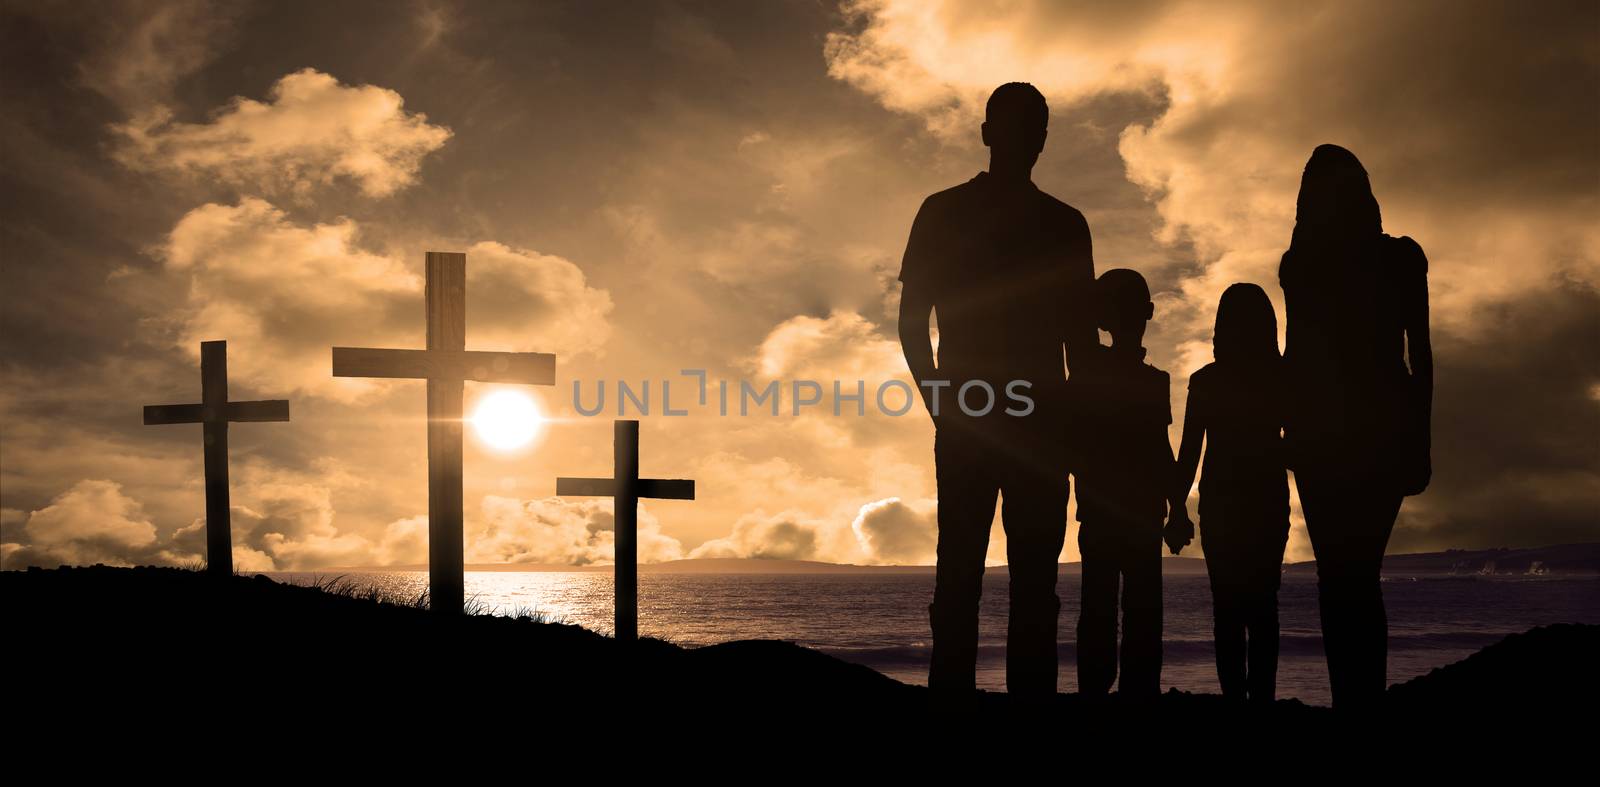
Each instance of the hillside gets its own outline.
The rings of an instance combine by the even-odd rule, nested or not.
[[[179,569],[89,567],[0,573],[0,596],[5,602],[7,708],[31,708],[38,724],[77,726],[81,734],[156,734],[147,713],[191,707],[208,716],[229,711],[228,734],[286,728],[334,710],[379,724],[416,724],[420,713],[468,724],[524,708],[538,711],[522,723],[578,725],[615,722],[621,713],[649,724],[690,725],[696,730],[751,734],[753,725],[813,736],[892,725],[897,735],[1009,713],[1005,694],[984,694],[972,714],[954,720],[929,713],[926,689],[899,683],[869,669],[781,641],[744,641],[693,649],[648,639],[632,649],[575,626],[490,616],[437,617],[418,607],[363,596],[351,587],[323,589],[282,584],[261,576],[218,579]],[[1586,664],[1600,648],[1600,627],[1553,626],[1508,639],[1463,662],[1393,689],[1387,722],[1426,717],[1447,728],[1467,718],[1442,712],[1467,705],[1478,711],[1515,710],[1518,717],[1588,713],[1597,695]],[[1267,712],[1240,713],[1215,696],[1172,692],[1156,708],[1112,702],[1091,707],[1074,695],[1061,695],[1046,713],[1029,716],[1056,728],[1105,731],[1158,711],[1166,721],[1199,731],[1219,717],[1235,716],[1279,736],[1338,722],[1337,713],[1282,700]]]

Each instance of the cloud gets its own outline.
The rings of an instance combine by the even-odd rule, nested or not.
[[[107,480],[82,480],[52,500],[49,505],[29,513],[21,527],[21,537],[28,540],[5,543],[5,561],[8,567],[16,568],[29,565],[51,566],[65,564],[105,563],[126,566],[132,558],[148,554],[156,541],[157,531],[138,502],[124,494],[120,484]],[[20,517],[8,511],[8,520]]]
[[[1409,499],[1402,515],[1405,526],[1396,531],[1396,547],[1403,550],[1425,549],[1438,544],[1483,548],[1503,546],[1510,531],[1528,545],[1595,541],[1600,507],[1600,464],[1596,455],[1596,436],[1600,418],[1600,342],[1600,288],[1566,278],[1552,283],[1546,292],[1482,314],[1469,337],[1440,337],[1447,351],[1436,360],[1441,376],[1439,384],[1455,392],[1436,402],[1435,422],[1455,427],[1434,432],[1434,477],[1426,495]]]
[[[230,10],[206,0],[175,0],[158,4],[126,4],[96,8],[98,38],[104,39],[78,66],[81,82],[117,103],[125,111],[133,115],[169,98],[176,82],[212,61],[222,43],[230,37],[236,19]]]
[[[898,498],[890,498],[863,505],[850,527],[874,563],[905,564],[930,564],[934,562],[937,539],[936,519],[932,510],[920,511],[908,505]]]
[[[190,211],[173,228],[161,253],[168,272],[187,279],[187,304],[179,318],[177,344],[197,359],[201,340],[224,339],[230,341],[229,376],[265,391],[296,391],[348,397],[370,390],[377,384],[362,380],[333,381],[328,360],[331,345],[396,346],[394,338],[420,333],[422,282],[417,274],[395,260],[357,248],[358,226],[351,220],[305,226],[292,222],[283,211],[258,198],[245,198],[236,205],[207,204]]]
[[[757,374],[764,378],[789,380],[802,379],[821,381],[828,387],[833,380],[850,381],[865,380],[872,389],[886,380],[910,378],[898,342],[884,337],[877,326],[856,312],[834,311],[825,318],[797,315],[775,326],[762,341],[752,365]]]
[[[329,365],[330,346],[421,347],[423,338],[422,279],[415,266],[360,248],[360,228],[350,219],[307,225],[295,223],[284,211],[259,198],[245,198],[235,205],[206,204],[187,213],[170,232],[160,252],[167,273],[187,280],[186,303],[171,320],[175,343],[196,358],[201,340],[230,340],[230,376],[263,392],[300,392],[348,401],[381,388],[384,384],[369,380],[332,378]],[[473,349],[535,350],[565,354],[599,350],[609,334],[610,295],[589,286],[580,268],[565,259],[485,241],[468,248],[469,347]]]
[[[608,318],[614,306],[607,290],[591,288],[581,268],[566,259],[486,241],[467,248],[469,297],[468,334],[470,349],[555,352],[563,355],[601,351],[611,333]]]
[[[355,182],[368,197],[385,197],[413,183],[425,156],[443,146],[452,134],[449,129],[429,124],[425,114],[405,112],[403,98],[395,91],[371,85],[350,86],[311,68],[283,76],[271,87],[267,102],[237,97],[205,123],[175,122],[172,110],[160,104],[115,127],[121,139],[116,155],[124,165],[139,171],[171,171],[218,178],[250,190],[307,196],[312,189],[343,179]]]
[[[830,33],[823,47],[830,75],[872,95],[890,109],[922,116],[930,129],[941,136],[970,135],[994,86],[1011,81],[1029,81],[1054,98],[1067,104],[1102,92],[1159,90],[1162,78],[1176,70],[1204,77],[1219,70],[1231,44],[1241,36],[1235,14],[1186,3],[1146,3],[1061,6],[1047,3],[975,4],[944,0],[856,0],[844,8],[853,29]]]
[[[306,471],[277,467],[258,461],[234,462],[231,523],[235,570],[248,571],[299,570],[368,564],[378,548],[370,539],[349,529],[341,530],[336,524],[333,494],[354,482],[335,462],[317,461]],[[169,545],[175,552],[199,556],[206,554],[206,520],[199,517],[174,532]]]
[[[614,507],[611,500],[520,499],[490,495],[482,500],[482,530],[468,535],[467,551],[469,562],[580,565],[611,563],[614,559],[615,539]],[[637,521],[637,553],[640,563],[655,563],[683,558],[682,546],[676,539],[662,533],[659,521],[641,505]]]
[[[706,541],[689,553],[689,558],[735,558],[812,560],[861,565],[924,565],[934,563],[936,540],[935,508],[932,499],[913,505],[892,497],[860,505],[852,520],[848,514],[815,515],[796,508],[773,514],[757,509],[738,518],[728,535]],[[1003,535],[995,533],[999,551],[990,551],[991,559],[1003,556]]]
[[[816,520],[807,519],[797,512],[786,512],[771,516],[756,510],[737,520],[728,536],[705,542],[690,553],[690,558],[737,558],[807,560],[819,560],[819,530],[827,526]]]
[[[428,560],[428,516],[415,516],[394,521],[387,525],[381,540],[374,553],[374,562],[378,565],[407,565],[426,564]]]
[[[1167,107],[1154,122],[1126,127],[1120,145],[1129,178],[1148,189],[1165,221],[1159,240],[1193,242],[1207,285],[1188,291],[1208,308],[1231,277],[1269,281],[1288,236],[1300,168],[1316,143],[1332,140],[1349,145],[1368,163],[1388,214],[1429,224],[1423,246],[1461,252],[1507,227],[1428,222],[1461,206],[1539,192],[1594,203],[1592,184],[1575,184],[1570,165],[1594,162],[1594,119],[1563,98],[1579,85],[1596,87],[1595,44],[1560,8],[1484,7],[1457,25],[1438,24],[1460,8],[1449,2],[1395,9],[1385,4],[1349,4],[1336,13],[1306,14],[1301,7],[1249,2],[1199,5],[1181,2],[1150,2],[1098,9],[1022,3],[998,8],[946,2],[872,0],[851,5],[856,30],[831,34],[826,50],[832,75],[878,98],[887,108],[923,116],[937,132],[972,134],[988,92],[1003,81],[1031,80],[1054,101],[1054,114],[1067,116],[1085,98],[1113,91],[1162,95]],[[1594,246],[1595,233],[1565,210],[1538,226],[1559,234],[1568,246]],[[1435,270],[1451,286],[1469,286],[1479,254],[1464,254]],[[1427,53],[1481,52],[1460,68],[1416,68],[1419,47]],[[1501,271],[1480,294],[1502,296],[1507,271]],[[1507,37],[1551,55],[1525,59]],[[1498,117],[1492,106],[1517,106],[1524,114]],[[1441,193],[1441,181],[1463,186],[1460,193]]]

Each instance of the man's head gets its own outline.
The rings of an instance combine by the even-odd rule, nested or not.
[[[1042,150],[1047,135],[1048,109],[1045,97],[1029,83],[1013,82],[1001,85],[991,94],[986,107],[986,118],[981,128],[983,143],[991,149],[993,157],[1008,162],[1024,163],[1030,169]]]
[[[1148,322],[1153,316],[1154,307],[1147,284],[1142,275],[1132,269],[1113,269],[1105,272],[1096,280],[1094,293],[1097,306],[1097,320],[1099,329],[1109,332],[1116,343],[1130,342],[1134,345],[1141,343]]]

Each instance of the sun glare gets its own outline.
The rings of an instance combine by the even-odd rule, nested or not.
[[[525,394],[515,390],[499,390],[484,396],[479,402],[471,419],[475,431],[480,439],[492,448],[503,451],[513,450],[526,446],[537,437],[545,421],[533,400]]]

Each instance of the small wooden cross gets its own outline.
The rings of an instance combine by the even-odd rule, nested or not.
[[[425,294],[427,337],[425,350],[332,347],[332,374],[337,377],[415,378],[427,379],[429,506],[429,598],[432,611],[458,615],[464,607],[463,519],[463,402],[465,380],[552,386],[555,381],[555,355],[529,352],[482,352],[465,350],[465,253],[427,252]]]
[[[227,440],[229,422],[249,422],[290,421],[288,400],[228,401],[226,341],[207,341],[201,343],[202,402],[198,404],[160,405],[145,406],[143,412],[144,425],[203,423],[206,514],[207,568],[211,575],[226,576],[233,574]]]
[[[609,496],[614,498],[614,592],[614,636],[619,642],[637,641],[637,503],[640,498],[693,500],[695,495],[694,481],[679,479],[639,479],[638,474],[638,456],[639,422],[635,420],[616,420],[614,426],[614,478],[557,478],[557,496]]]

